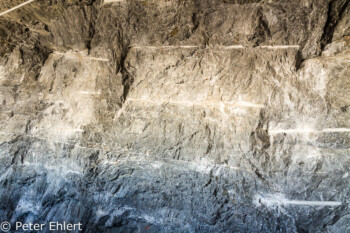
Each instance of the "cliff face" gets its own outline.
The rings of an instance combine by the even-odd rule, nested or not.
[[[350,0],[148,0],[99,1],[95,0],[38,0],[0,17],[0,221],[45,222],[53,221],[81,222],[85,232],[350,232],[350,179]],[[20,4],[19,0],[2,0],[0,4],[0,12]]]

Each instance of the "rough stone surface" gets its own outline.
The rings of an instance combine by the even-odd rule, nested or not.
[[[0,18],[0,221],[45,223],[51,221],[81,222],[85,232],[350,232],[350,156],[350,5],[348,0],[151,0],[97,1],[59,0],[51,1],[37,0]],[[19,0],[0,1],[0,13],[19,4]]]

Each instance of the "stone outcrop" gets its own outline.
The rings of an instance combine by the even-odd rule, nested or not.
[[[350,150],[350,0],[144,0],[106,0],[60,0],[50,1],[38,0],[0,17],[0,221],[45,223],[51,221],[82,222],[84,232],[350,232],[349,184]],[[24,1],[5,0],[0,3],[0,13]]]

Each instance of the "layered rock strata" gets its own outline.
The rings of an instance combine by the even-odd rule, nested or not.
[[[348,0],[268,0],[163,0],[159,1],[119,0],[59,0],[51,1],[37,0],[0,17],[0,221],[45,223],[51,221],[82,222],[84,232],[350,232],[349,188],[350,144],[350,5]],[[23,3],[18,0],[5,0],[0,3],[0,13]]]

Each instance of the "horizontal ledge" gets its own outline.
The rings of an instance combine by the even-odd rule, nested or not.
[[[100,92],[95,92],[83,91],[78,92],[81,94],[90,95],[99,95],[102,93]]]
[[[275,49],[287,49],[291,48],[298,49],[301,47],[298,45],[273,45],[269,46],[258,46],[257,48],[261,47],[260,48]]]
[[[27,1],[17,6],[5,11],[5,12],[0,13],[0,16],[2,16],[13,11],[26,5],[33,2],[34,1],[36,0],[30,0],[28,1]]]
[[[61,55],[67,58],[75,59],[92,60],[98,61],[109,62],[109,59],[103,58],[94,57],[88,56],[77,54],[68,54],[59,52],[55,51],[57,52],[54,52],[54,54]]]
[[[260,203],[271,205],[275,204],[280,205],[297,205],[316,206],[338,206],[342,205],[342,202],[332,201],[312,201],[294,200],[280,200],[265,198],[260,198]]]
[[[195,46],[187,45],[181,46],[182,45],[178,46],[131,46],[130,49],[170,49],[185,48],[189,49],[194,48],[200,48],[200,46]]]
[[[254,171],[246,168],[230,166],[222,164],[213,163],[209,161],[189,161],[164,158],[155,157],[154,160],[149,160],[144,158],[134,157],[125,157],[127,158],[119,159],[116,161],[104,161],[102,164],[111,166],[115,165],[119,165],[120,163],[127,162],[147,162],[155,164],[158,169],[163,164],[182,164],[181,168],[183,168],[185,164],[189,170],[191,170],[204,174],[209,174],[214,171],[217,170],[225,169],[244,172],[250,173],[254,173]]]
[[[272,134],[302,134],[321,133],[335,133],[350,132],[350,129],[346,128],[327,128],[322,130],[304,129],[285,129],[269,130],[269,133]]]
[[[233,49],[280,49],[289,49],[291,48],[298,49],[301,47],[298,45],[264,45],[260,46],[252,47],[241,45],[232,45],[230,46],[214,46],[204,47],[207,49],[228,49],[226,50]],[[132,46],[129,48],[134,49],[188,49],[201,48],[201,46],[183,45],[177,45],[179,46],[173,45],[175,46]]]
[[[260,49],[258,48],[267,49],[289,49],[291,48],[298,49],[301,47],[298,45],[264,45],[253,47],[241,45],[234,45],[230,46],[220,46],[208,47],[211,48],[215,48],[217,47],[223,49]]]
[[[301,205],[318,206],[338,206],[342,204],[341,202],[331,201],[308,201],[292,200],[288,200],[290,201],[286,201],[285,204],[297,205]]]
[[[224,101],[188,101],[160,100],[139,99],[138,99],[129,98],[125,101],[130,102],[142,102],[161,105],[164,104],[172,104],[188,106],[207,106],[224,107],[228,107],[247,108],[264,108],[265,106],[261,104],[257,104],[249,102],[243,101],[232,102]]]
[[[104,2],[104,4],[111,3],[119,2],[123,2],[125,0],[104,0],[103,4]]]

